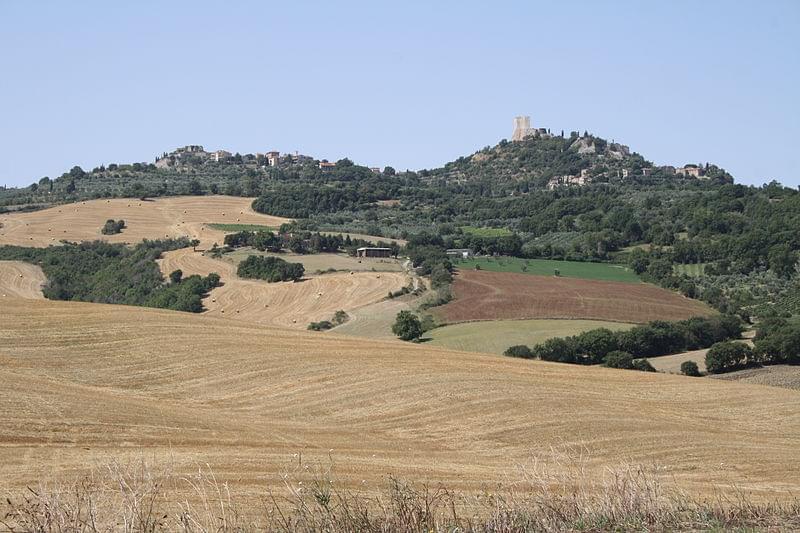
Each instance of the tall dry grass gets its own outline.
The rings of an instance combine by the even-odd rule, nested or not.
[[[216,532],[282,531],[291,532],[394,532],[443,531],[454,532],[577,531],[699,531],[711,530],[776,531],[800,530],[800,503],[795,499],[765,504],[752,501],[744,492],[700,501],[679,490],[666,487],[652,471],[630,465],[607,470],[600,480],[588,475],[581,462],[536,462],[522,469],[521,479],[505,492],[462,495],[442,487],[418,486],[392,478],[383,492],[375,497],[348,490],[339,489],[330,467],[296,471],[284,477],[285,490],[279,495],[267,492],[256,499],[233,492],[226,483],[217,479],[211,469],[204,466],[191,475],[178,475],[170,468],[158,469],[142,461],[129,464],[112,463],[72,482],[44,482],[21,493],[10,495],[3,503],[0,526],[8,531],[55,532],[157,532],[161,531]]]

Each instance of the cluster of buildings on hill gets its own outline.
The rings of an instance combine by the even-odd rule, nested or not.
[[[155,165],[158,169],[192,163],[200,163],[208,161],[215,162],[225,162],[237,158],[241,158],[243,162],[253,162],[261,166],[277,167],[282,161],[293,163],[312,160],[312,158],[298,153],[281,155],[279,151],[269,151],[264,153],[248,154],[242,156],[233,154],[225,150],[206,151],[201,145],[187,145],[156,158]]]
[[[707,178],[705,168],[700,165],[687,164],[682,167],[667,166],[641,168],[635,171],[631,169],[622,169],[617,172],[617,177],[624,179],[636,174],[646,177],[651,175],[656,169],[663,174],[697,178],[702,179]],[[551,136],[547,128],[536,128],[531,126],[530,116],[516,116],[514,120],[514,128],[512,134],[512,142],[518,142],[530,137],[546,138]],[[556,176],[549,180],[547,188],[551,190],[565,186],[582,186],[592,182],[591,169],[583,169],[578,175],[564,176]],[[571,144],[570,149],[575,149],[579,154],[596,153],[597,149],[593,137],[584,135]],[[627,146],[612,142],[607,145],[605,150],[612,159],[621,159],[630,154],[630,150]]]
[[[313,158],[298,153],[281,155],[279,151],[270,151],[263,153],[235,155],[225,150],[207,151],[200,145],[188,145],[177,149],[172,152],[163,154],[155,159],[156,168],[166,168],[191,164],[203,163],[208,161],[215,162],[226,162],[234,159],[238,162],[251,163],[264,167],[276,167],[282,164],[293,164],[314,161]],[[320,170],[333,170],[337,164],[327,160],[323,160],[318,163]],[[381,167],[370,167],[370,171],[377,174],[381,173]]]

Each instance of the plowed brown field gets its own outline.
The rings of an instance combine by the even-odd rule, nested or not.
[[[473,494],[521,480],[520,468],[565,447],[581,451],[589,475],[599,480],[607,467],[626,463],[645,466],[665,481],[706,496],[716,488],[729,493],[752,492],[755,497],[782,496],[800,490],[800,392],[714,380],[529,361],[444,350],[421,345],[268,328],[247,322],[137,307],[8,298],[0,309],[0,491],[19,490],[41,479],[77,474],[110,461],[142,458],[172,464],[180,474],[209,464],[219,482],[230,482],[231,489],[265,496],[268,489],[284,491],[283,474],[332,463],[337,486],[370,490],[383,487],[389,474]]]
[[[199,239],[203,248],[216,242],[222,246],[225,232],[210,228],[207,223],[233,223],[267,225],[277,227],[289,219],[256,213],[250,206],[253,198],[245,198],[221,196],[167,197],[144,201],[128,199],[102,199],[58,206],[40,211],[0,215],[0,244],[10,244],[41,247],[56,244],[61,240],[82,241],[101,239],[113,242],[135,243],[142,240],[184,236]],[[103,235],[100,230],[108,219],[123,219],[127,226],[119,235]]]
[[[449,323],[477,320],[549,318],[590,319],[640,323],[656,320],[677,320],[695,316],[707,316],[713,314],[713,310],[703,303],[648,284],[637,284],[529,275],[525,274],[465,270],[458,272],[453,286],[454,300],[433,310],[441,320]]]

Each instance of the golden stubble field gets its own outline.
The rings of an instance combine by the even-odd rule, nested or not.
[[[360,308],[381,301],[391,291],[397,290],[409,283],[409,276],[402,272],[341,272],[307,277],[299,282],[268,283],[264,281],[241,279],[236,276],[236,268],[232,262],[212,258],[189,248],[165,253],[159,264],[164,276],[179,268],[185,275],[217,273],[221,276],[222,286],[212,290],[209,296],[203,300],[205,311],[202,316],[222,316],[267,325],[305,330],[309,323],[329,319],[338,309],[351,313]]]
[[[202,247],[210,246],[215,242],[222,246],[225,232],[208,227],[209,223],[255,224],[276,227],[290,219],[257,213],[251,209],[252,198],[220,196],[167,197],[148,200],[126,199],[101,199],[62,205],[34,212],[6,214],[0,215],[0,244],[41,247],[59,243],[60,240],[85,241],[100,239],[112,242],[136,243],[146,239],[158,239],[168,237],[187,237],[200,239]],[[107,219],[124,220],[127,227],[119,235],[102,235],[101,230]]]
[[[16,490],[43,478],[73,475],[109,461],[143,458],[155,464],[168,463],[181,472],[207,465],[234,490],[263,495],[267,489],[285,490],[283,475],[307,466],[332,465],[339,486],[368,490],[384,486],[388,474],[474,493],[520,481],[520,467],[550,456],[552,448],[579,450],[591,475],[602,476],[605,467],[628,463],[654,468],[658,476],[700,495],[718,490],[751,492],[757,497],[787,497],[800,488],[800,391],[602,368],[587,368],[451,351],[420,345],[268,328],[241,321],[144,308],[9,298],[2,304],[0,326],[0,490]]]
[[[44,299],[42,292],[42,287],[46,282],[46,278],[40,267],[35,265],[19,261],[0,261],[0,307],[5,299],[9,298]]]

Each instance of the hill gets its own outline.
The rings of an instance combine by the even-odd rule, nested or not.
[[[88,241],[99,239],[115,242],[136,243],[145,239],[154,239],[187,237],[200,240],[203,247],[216,243],[222,245],[225,232],[214,228],[213,224],[226,222],[258,225],[276,228],[289,219],[260,214],[253,211],[251,207],[252,199],[221,196],[203,197],[170,197],[144,201],[120,199],[92,200],[35,211],[0,215],[0,245],[9,244],[40,247],[55,244],[62,240],[75,241]],[[101,233],[104,223],[109,219],[125,221],[125,228],[119,234],[105,235]]]
[[[70,302],[12,299],[3,302],[0,403],[6,407],[0,411],[0,475],[3,490],[17,490],[39,479],[82,472],[94,465],[144,456],[157,463],[169,462],[181,473],[207,464],[236,491],[285,490],[282,474],[296,471],[300,453],[303,465],[331,465],[341,486],[371,490],[388,474],[474,493],[519,479],[521,466],[549,457],[553,448],[580,450],[588,473],[598,481],[607,466],[625,463],[657,466],[655,474],[696,494],[752,492],[756,497],[781,496],[799,489],[800,471],[795,458],[800,440],[800,394],[796,391],[682,377],[516,360],[389,342],[266,328],[249,323],[162,310]]]

